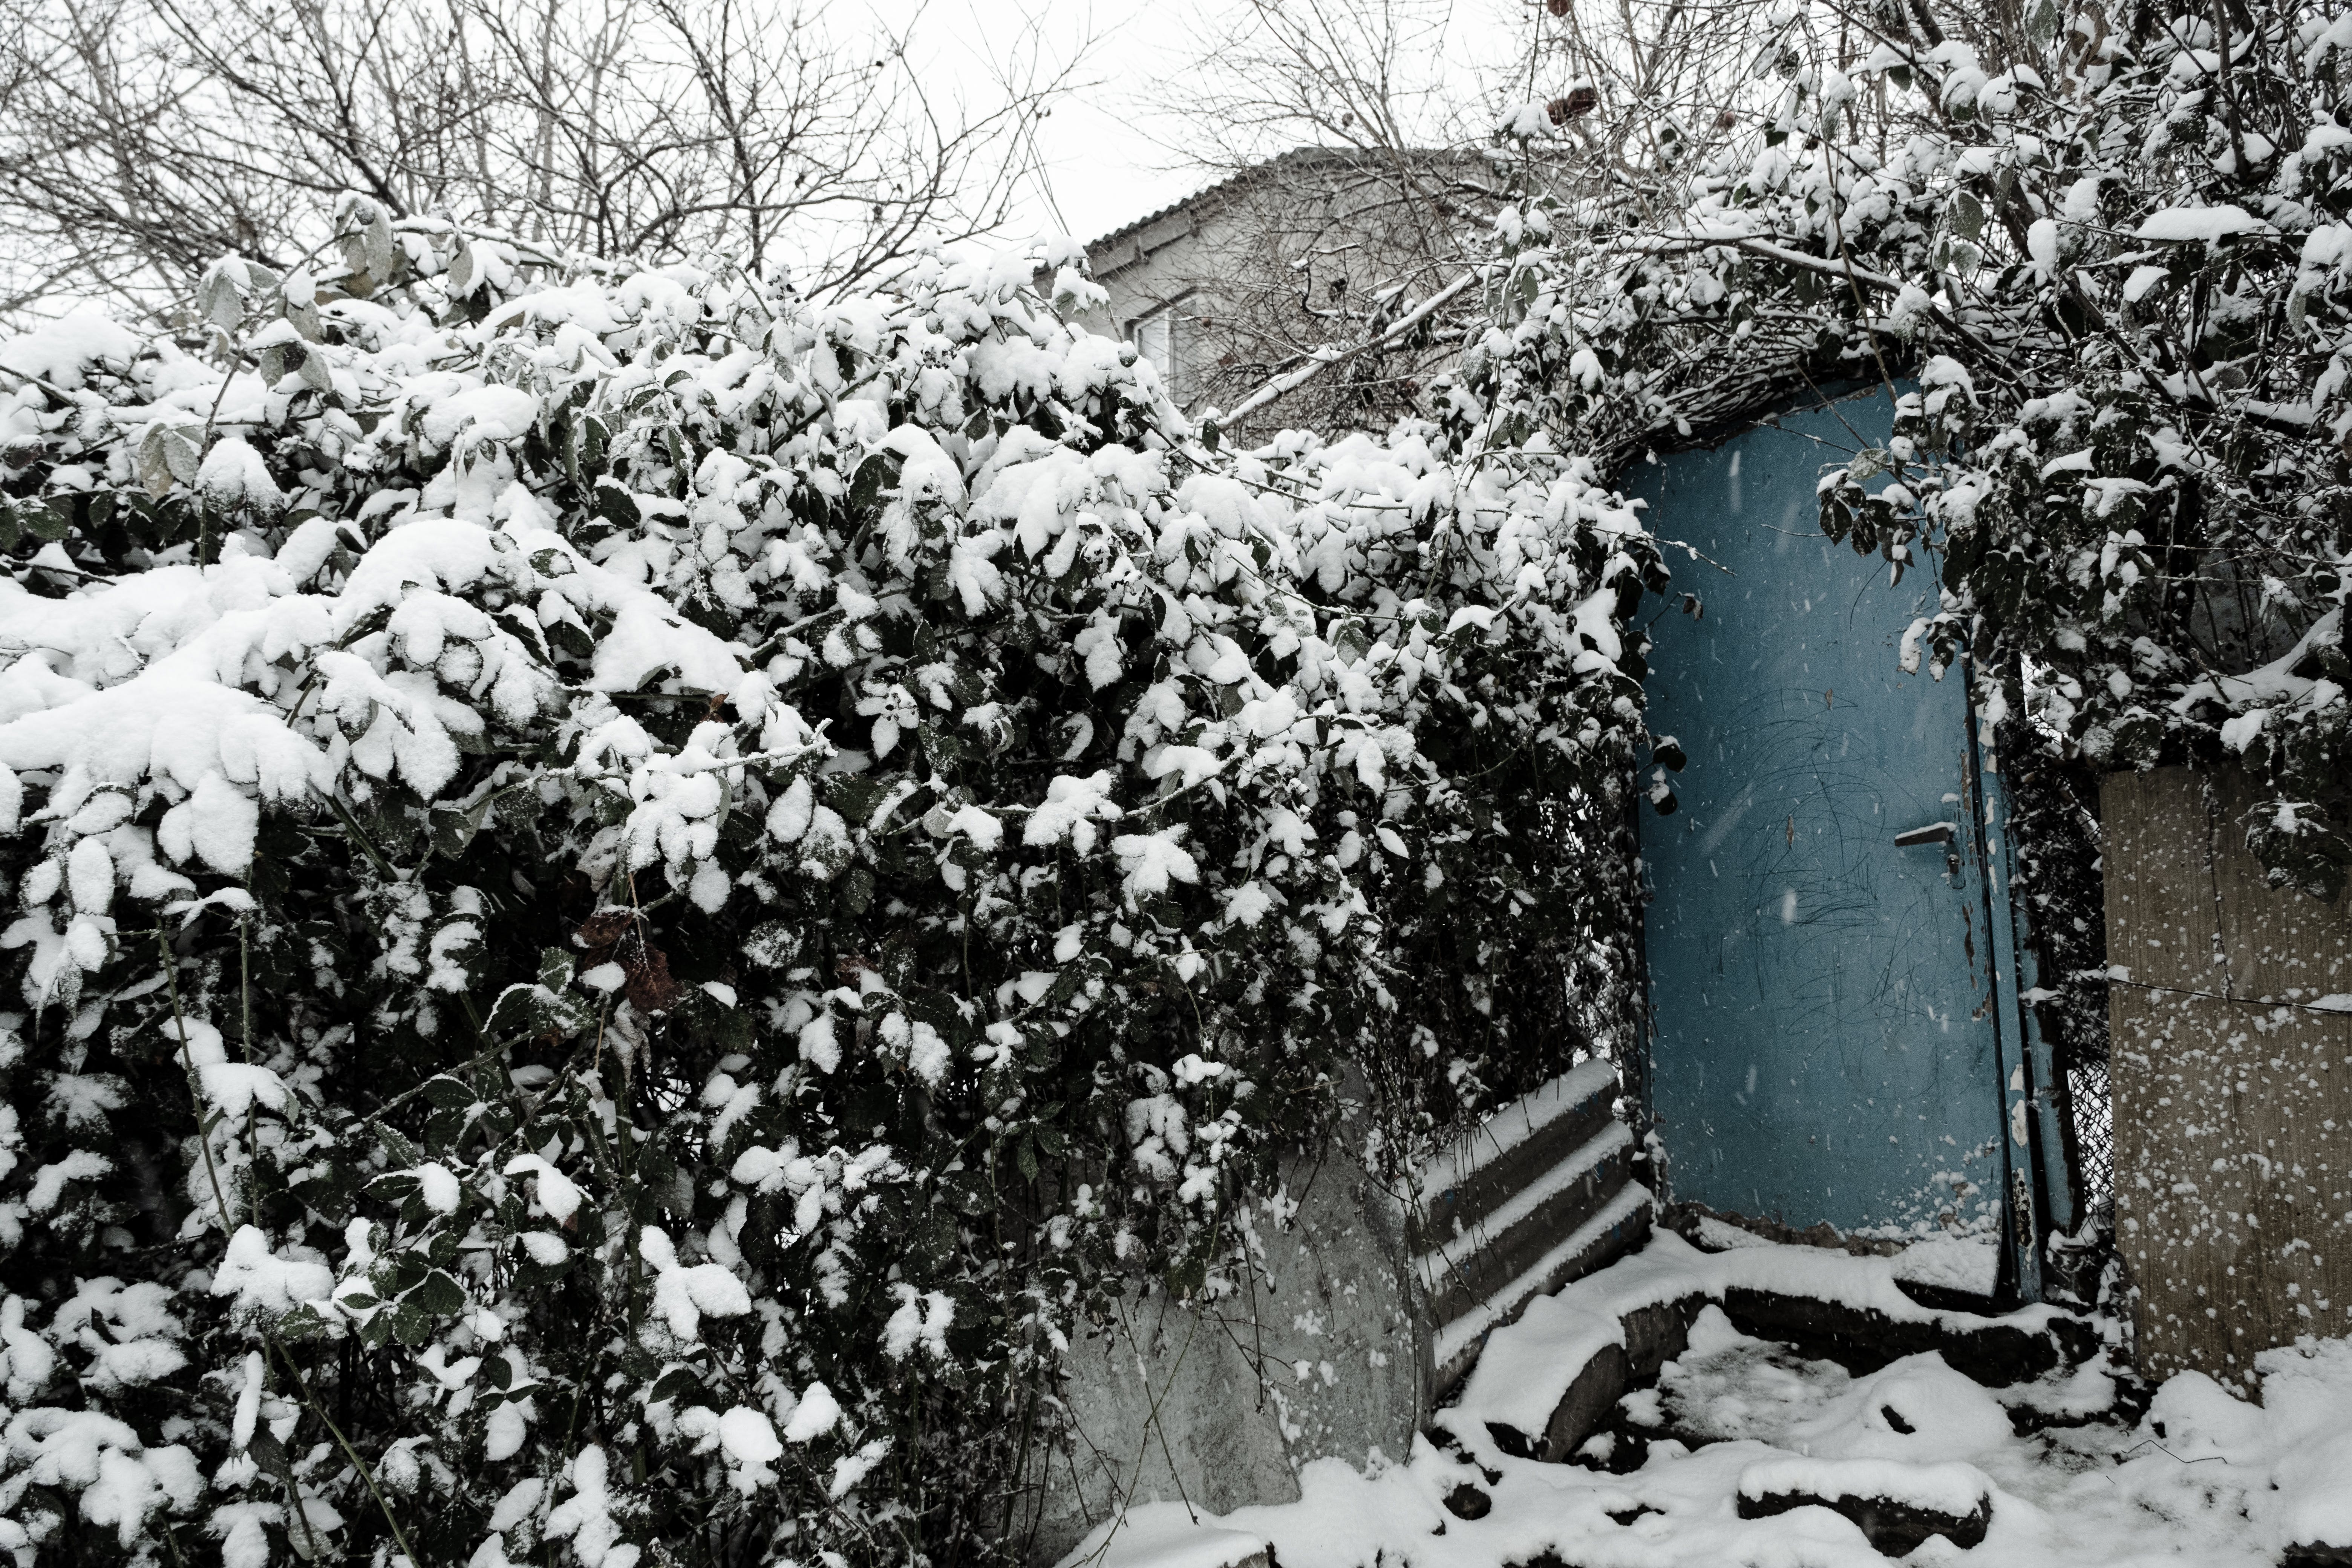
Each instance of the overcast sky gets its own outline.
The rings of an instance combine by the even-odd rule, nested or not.
[[[1034,191],[1018,226],[1092,238],[1181,197],[1205,178],[1153,141],[1146,102],[1149,86],[1179,69],[1194,54],[1193,31],[1223,7],[1215,0],[869,0],[870,9],[894,30],[914,20],[911,54],[934,94],[986,96],[986,75],[1020,47],[1024,29],[1033,29],[1044,58],[1058,62],[1078,61],[1079,89],[1065,97],[1041,129],[1038,151],[1049,172],[1051,188]]]
[[[1051,186],[1035,192],[1014,228],[1093,238],[1177,200],[1213,176],[1184,162],[1182,123],[1153,111],[1151,103],[1197,59],[1202,45],[1234,11],[1234,0],[865,0],[871,12],[895,28],[916,17],[912,54],[934,93],[985,90],[965,85],[1012,52],[1024,27],[1033,28],[1045,55],[1060,62],[1080,58],[1079,88],[1065,98],[1041,129],[1038,150]],[[1467,84],[1475,59],[1507,58],[1515,52],[1529,0],[1398,0],[1445,20],[1446,59],[1435,68]]]

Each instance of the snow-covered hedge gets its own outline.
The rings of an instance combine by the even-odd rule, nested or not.
[[[1556,1066],[1561,1022],[1622,965],[1625,889],[1608,861],[1641,729],[1632,603],[1664,574],[1636,517],[1574,461],[1436,426],[1240,456],[1203,448],[1130,351],[1063,324],[1096,290],[1062,256],[1052,302],[1032,291],[1034,258],[922,264],[875,296],[817,305],[731,270],[566,266],[348,202],[339,264],[290,278],[224,260],[177,338],[75,317],[0,343],[0,877],[16,909],[0,941],[19,1005],[0,1031],[0,1544],[20,1561],[548,1563],[872,1561],[992,1533],[1020,1456],[1053,1432],[1055,1348],[1105,1291],[1233,1289],[1285,1199],[1269,1183],[1279,1151],[1323,1133],[1349,1060],[1365,1068],[1390,1148]]]

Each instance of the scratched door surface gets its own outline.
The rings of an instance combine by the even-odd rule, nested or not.
[[[1814,483],[1824,467],[1885,437],[1889,416],[1883,395],[1790,416],[1712,450],[1677,455],[1628,477],[1659,536],[1694,545],[1715,567],[1670,547],[1678,589],[1698,594],[1704,614],[1669,611],[1657,622],[1648,692],[1653,731],[1679,738],[1688,755],[1671,816],[1643,810],[1643,868],[1654,890],[1645,930],[1653,1015],[1651,1110],[1666,1150],[1671,1196],[1752,1218],[1909,1237],[1995,1226],[2007,1178],[2002,1061],[1979,812],[1970,809],[1969,719],[1961,675],[1904,674],[1896,658],[1902,627],[1934,605],[1931,574],[1916,571],[1890,590],[1885,563],[1829,542],[1819,531]]]

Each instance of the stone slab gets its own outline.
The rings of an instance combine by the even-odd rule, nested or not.
[[[1823,1507],[1855,1522],[1878,1553],[1892,1558],[1906,1557],[1932,1536],[1942,1536],[1965,1552],[1983,1543],[1992,1514],[1989,1500],[1968,1515],[1948,1514],[1883,1498],[1845,1496],[1831,1498],[1793,1491],[1751,1499],[1744,1495],[1738,1499],[1738,1512],[1742,1519],[1768,1518],[1805,1507]]]

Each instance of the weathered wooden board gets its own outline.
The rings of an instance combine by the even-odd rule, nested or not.
[[[2240,1389],[2251,1386],[2253,1353],[2305,1336],[2352,1333],[2352,1014],[2312,1005],[2352,992],[2352,908],[2269,887],[2243,837],[2253,792],[2242,775],[2168,769],[2110,775],[2102,790],[2107,944],[2116,976],[2110,1001],[2118,1245],[2132,1279],[2139,1368],[2152,1377],[2196,1368]]]

